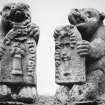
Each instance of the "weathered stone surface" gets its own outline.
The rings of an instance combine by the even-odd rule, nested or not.
[[[33,104],[28,104],[20,102],[14,102],[8,101],[10,102],[6,101],[8,102],[0,102],[0,105],[37,105],[35,103]]]
[[[39,96],[36,103],[38,105],[54,105],[54,101],[55,101],[53,96],[48,96],[44,95],[46,96]]]
[[[69,103],[63,103],[59,101],[56,100],[56,97],[48,96],[39,96],[39,97],[36,104],[39,105],[103,105],[102,104],[104,105],[104,104],[104,102],[101,102],[100,104],[98,102],[90,101],[74,102],[74,103],[67,102]]]
[[[105,72],[104,74],[105,68],[105,27],[103,23],[104,18],[105,18],[104,14],[103,14],[98,11],[94,9],[83,9],[77,10],[79,9],[73,9],[69,15],[69,19],[70,23],[77,26],[77,28],[81,34],[83,41],[82,40],[79,46],[78,44],[78,52],[80,55],[81,56],[85,56],[86,58],[86,77],[87,81],[86,82],[90,88],[87,93],[91,95],[86,98],[90,100],[96,98],[96,99],[102,96],[105,92]],[[78,16],[78,21],[77,19]],[[84,88],[84,85],[83,86]]]
[[[16,101],[16,100],[21,102],[32,103],[34,102],[37,96],[37,92],[36,87],[37,83],[36,82],[36,69],[35,71],[36,63],[36,48],[38,43],[39,35],[39,29],[37,25],[32,23],[31,20],[30,9],[29,5],[22,3],[12,3],[5,5],[1,12],[1,32],[2,30],[0,37],[0,101],[4,100],[3,99]]]
[[[59,102],[64,104],[68,102],[69,102],[69,94],[70,88],[69,88],[66,86],[60,86],[56,91],[55,97],[58,102],[59,100]]]
[[[9,101],[11,102],[6,101],[4,102],[0,102],[0,105],[105,105],[104,103],[105,103],[105,102],[98,102],[88,101],[79,102],[69,103],[71,102],[66,103],[62,103],[56,100],[56,98],[52,96],[39,96],[35,102],[34,104],[28,104],[20,102],[13,102]]]
[[[82,40],[81,36],[77,29],[75,29],[77,28],[71,25],[69,26],[70,25],[62,27],[56,29],[54,33],[55,43],[55,58],[56,74],[55,72],[56,83],[61,84],[75,83],[82,83],[86,81],[85,72],[85,59],[84,57],[80,57],[78,53],[77,52],[77,48],[76,44],[80,41]],[[74,42],[70,42],[73,40],[74,40]],[[73,39],[76,38],[76,40]],[[72,43],[76,42],[75,43],[75,44]]]
[[[72,82],[72,84],[69,82],[65,84],[63,82],[64,87],[66,88],[66,87],[70,89],[68,89],[69,94],[68,95],[66,91],[62,94],[66,94],[65,98],[63,98],[65,100],[62,100],[62,95],[60,94],[63,92],[59,92],[58,99],[59,101],[59,98],[61,102],[64,101],[62,102],[68,101],[65,99],[67,96],[69,99],[69,103],[73,103],[76,102],[80,104],[79,102],[84,102],[84,101],[88,102],[89,101],[93,101],[93,102],[97,100],[102,103],[99,104],[104,104],[105,98],[105,27],[103,23],[103,21],[105,17],[105,15],[94,9],[89,8],[85,8],[83,9],[72,9],[68,17],[70,24],[71,24],[78,29],[76,30],[79,31],[79,34],[76,34],[82,37],[80,41],[77,42],[77,40],[75,36],[73,40],[68,40],[71,38],[67,38],[65,42],[67,43],[68,41],[72,43],[72,47],[76,45],[77,50],[76,50],[81,59],[81,57],[85,57],[85,79],[84,84],[83,82],[79,84],[79,82]],[[62,28],[58,31],[59,30],[55,31],[58,32],[57,37],[65,33],[60,33]],[[70,50],[67,51],[70,53]],[[73,68],[75,69],[75,65]],[[74,29],[73,32],[75,33]],[[58,64],[60,65],[59,61]],[[58,76],[57,72],[56,75]],[[61,50],[58,51],[61,52]],[[77,59],[76,56],[75,59]],[[65,68],[62,69],[65,70]],[[70,65],[69,63],[68,65]],[[72,80],[71,78],[70,80]],[[70,67],[71,69],[71,66]]]

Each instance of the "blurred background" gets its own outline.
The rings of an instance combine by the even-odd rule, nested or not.
[[[54,52],[55,52],[54,43],[53,33],[55,28],[58,26],[66,25],[69,24],[68,19],[68,17],[67,17],[70,10],[70,9],[75,8],[94,8],[102,12],[105,12],[105,0],[0,0],[0,11],[4,5],[9,2],[24,2],[30,5],[32,14],[32,22],[37,24],[40,28],[40,37],[37,49],[37,65],[36,69],[37,75],[37,79],[38,93],[41,95],[54,95],[56,90],[58,86],[55,83],[55,69]]]

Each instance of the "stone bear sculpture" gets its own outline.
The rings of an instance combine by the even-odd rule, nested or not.
[[[28,103],[33,103],[35,99],[37,94],[36,87],[36,74],[35,70],[36,56],[36,47],[38,43],[39,35],[39,30],[38,26],[32,23],[31,22],[31,14],[29,9],[29,5],[22,3],[11,3],[5,5],[1,12],[1,26],[0,45],[0,87],[1,91],[0,92],[0,96],[1,102],[3,99],[20,101]]]
[[[75,25],[81,34],[83,40],[79,42],[77,46],[79,56],[85,56],[86,58],[86,63],[85,61],[86,69],[86,84],[82,85],[74,85],[70,91],[71,98],[72,97],[77,97],[77,100],[91,100],[95,99],[100,100],[100,99],[105,100],[105,27],[103,23],[103,21],[105,17],[104,13],[100,13],[100,12],[94,9],[90,8],[86,8],[82,9],[72,9],[69,15],[68,16],[69,22],[73,25]],[[75,39],[74,37],[70,38],[75,41]],[[77,93],[78,91],[78,94],[74,94]]]

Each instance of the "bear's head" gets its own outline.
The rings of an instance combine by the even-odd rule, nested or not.
[[[68,16],[69,21],[72,25],[76,25],[82,36],[84,40],[86,39],[87,40],[91,40],[92,35],[96,32],[96,31],[103,23],[103,21],[105,17],[104,13],[100,13],[100,12],[94,9],[90,8],[85,8],[81,9],[72,9]]]
[[[29,5],[22,3],[9,3],[11,4],[6,4],[2,10],[1,13],[1,20],[2,26],[4,30],[4,33],[6,33],[12,28],[14,24],[21,24],[25,22],[27,20],[31,21],[31,18],[29,9]]]

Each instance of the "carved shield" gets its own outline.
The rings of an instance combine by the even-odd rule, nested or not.
[[[81,40],[82,40],[81,36],[79,32],[76,27],[72,26],[64,26],[66,27],[62,27],[56,30],[55,31],[54,35],[55,41],[55,64],[56,68],[55,75],[55,79],[57,84],[61,84],[62,86],[62,84],[77,83],[82,83],[86,81],[85,68],[85,59],[84,57],[80,57],[77,52],[77,48],[76,44],[72,46],[70,41],[70,37],[72,36],[76,36],[76,43],[77,43]]]
[[[5,52],[0,62],[0,82],[9,84],[14,83],[19,83],[20,85],[20,83],[28,85],[36,85],[36,74],[35,70],[36,64],[36,43],[34,39],[32,38],[26,38],[26,40],[24,41],[19,41],[21,40],[14,41],[16,40],[11,41],[9,45],[5,45],[4,48],[5,48]],[[2,46],[2,43],[1,44]]]

